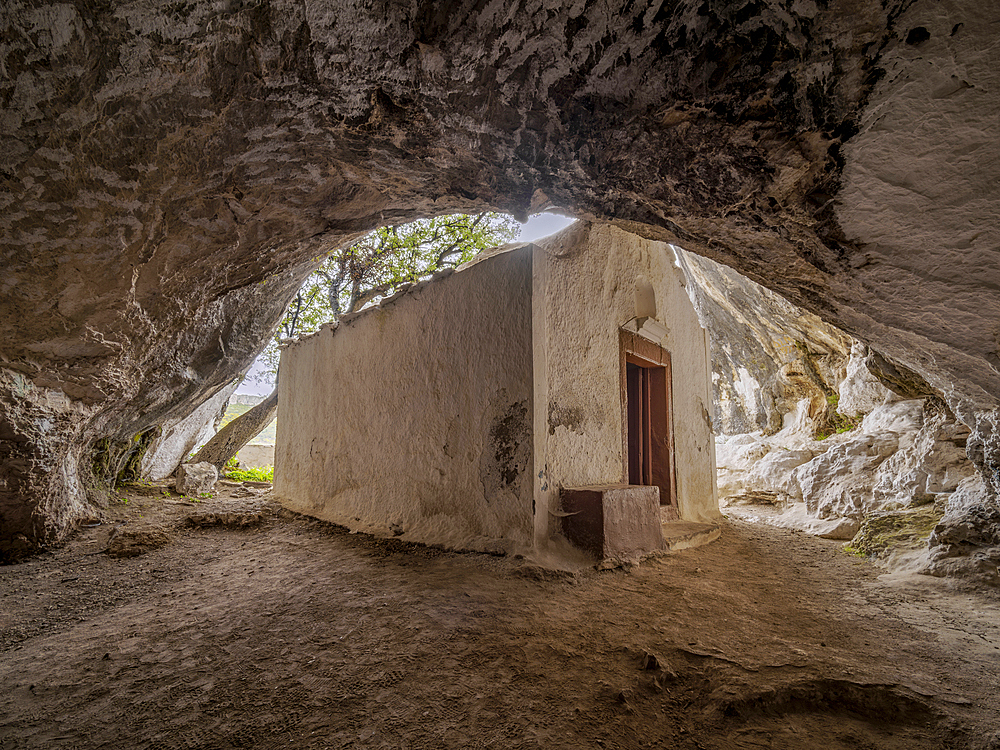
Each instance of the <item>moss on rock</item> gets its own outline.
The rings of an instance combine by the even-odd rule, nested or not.
[[[929,504],[905,510],[875,513],[865,518],[858,532],[849,544],[845,545],[845,550],[851,553],[876,558],[884,558],[891,552],[899,550],[915,550],[925,546],[928,538],[945,511],[934,504]]]

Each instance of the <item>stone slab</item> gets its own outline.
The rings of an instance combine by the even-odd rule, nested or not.
[[[666,549],[672,552],[701,546],[717,539],[721,534],[721,528],[720,524],[686,522],[682,521],[669,521],[662,524],[662,532]]]
[[[582,487],[564,488],[560,492],[563,532],[569,541],[599,559],[613,558],[620,559],[636,558],[665,548],[660,519],[659,488],[654,486],[609,484]]]

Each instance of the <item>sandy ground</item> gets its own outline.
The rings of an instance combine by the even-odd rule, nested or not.
[[[165,546],[123,560],[104,553],[112,523],[85,530],[66,547],[0,572],[0,748],[822,748],[860,750],[1000,747],[1000,602],[995,592],[974,592],[931,577],[880,579],[873,565],[842,553],[839,544],[753,523],[729,522],[719,541],[624,570],[551,572],[522,559],[453,553],[364,536],[279,511],[258,497],[231,498],[232,489],[200,504],[137,494],[113,512],[120,539],[153,523],[166,530]]]

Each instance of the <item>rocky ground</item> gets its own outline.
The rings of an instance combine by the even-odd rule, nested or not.
[[[553,570],[522,559],[455,553],[358,535],[276,509],[259,488],[224,486],[215,498],[183,499],[156,488],[134,488],[101,525],[84,529],[66,546],[16,566],[0,567],[0,748],[581,748],[823,748],[860,750],[1000,747],[1000,598],[995,591],[969,589],[941,579],[913,576],[882,577],[869,562],[843,553],[840,543],[755,523],[730,521],[719,541],[622,570]]]

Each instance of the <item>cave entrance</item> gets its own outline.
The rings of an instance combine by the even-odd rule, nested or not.
[[[674,447],[671,408],[671,371],[669,354],[659,346],[639,336],[622,335],[622,379],[625,473],[628,484],[659,487],[662,521],[678,520],[674,464]]]

